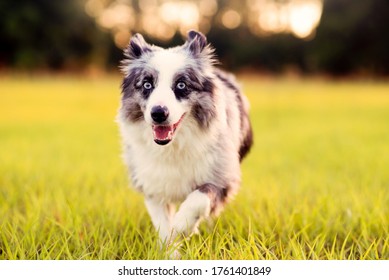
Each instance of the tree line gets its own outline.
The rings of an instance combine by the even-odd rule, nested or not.
[[[254,35],[245,25],[232,30],[213,24],[207,35],[208,39],[214,46],[223,66],[233,70],[247,69],[279,73],[291,68],[306,73],[325,73],[333,75],[344,75],[356,73],[375,75],[389,75],[389,37],[387,31],[389,24],[389,0],[324,0],[321,20],[313,38],[309,40],[303,40],[288,34],[261,36]],[[33,1],[27,0],[12,1],[0,0],[0,69],[33,70],[38,69],[61,70],[79,70],[92,65],[108,70],[116,69],[122,56],[122,50],[116,47],[110,34],[99,27],[84,11],[84,1],[70,0],[37,0]],[[168,46],[182,43],[182,36],[177,34],[168,42],[159,42],[152,38],[146,38],[153,43]]]

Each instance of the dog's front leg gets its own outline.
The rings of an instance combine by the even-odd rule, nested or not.
[[[160,239],[162,244],[167,242],[170,237],[172,228],[172,222],[175,210],[174,205],[170,204],[164,204],[157,201],[151,198],[146,198],[145,203],[153,224],[155,228],[159,233]]]
[[[188,195],[186,199],[181,205],[173,220],[173,230],[172,237],[182,234],[189,235],[197,230],[198,225],[201,219],[208,217],[213,209],[217,208],[220,203],[225,199],[225,190],[216,186],[212,184],[204,184]]]

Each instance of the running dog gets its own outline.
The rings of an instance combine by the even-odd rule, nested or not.
[[[248,101],[239,88],[233,76],[215,68],[217,61],[212,47],[208,44],[205,36],[199,32],[190,31],[185,44],[167,49],[148,44],[140,34],[134,34],[124,52],[121,69],[124,74],[122,85],[121,106],[117,117],[123,144],[123,156],[130,173],[133,187],[144,194],[147,210],[162,242],[168,242],[179,235],[189,235],[196,231],[201,220],[213,214],[218,214],[225,204],[236,194],[241,182],[240,162],[246,155],[252,145],[252,131],[248,113]]]

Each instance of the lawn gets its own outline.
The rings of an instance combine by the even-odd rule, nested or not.
[[[243,183],[239,194],[213,222],[203,223],[199,234],[183,242],[182,259],[389,259],[389,84],[381,82],[266,79],[242,77],[241,82],[250,102],[255,145],[243,164]],[[156,242],[157,237],[143,203],[142,196],[130,188],[125,168],[120,157],[120,144],[117,127],[114,120],[118,106],[120,77],[112,76],[95,79],[63,76],[2,76],[0,80],[0,259],[162,259],[167,257],[159,249]]]

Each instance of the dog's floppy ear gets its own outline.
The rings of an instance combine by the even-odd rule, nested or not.
[[[200,32],[199,32],[192,30],[188,32],[188,38],[185,45],[188,50],[195,56],[199,55],[204,49],[207,45],[207,40],[205,36]]]
[[[151,51],[151,46],[146,42],[141,34],[137,33],[132,36],[132,37],[126,50],[125,49],[125,54],[128,58],[132,59],[136,59],[140,57],[145,53]]]

